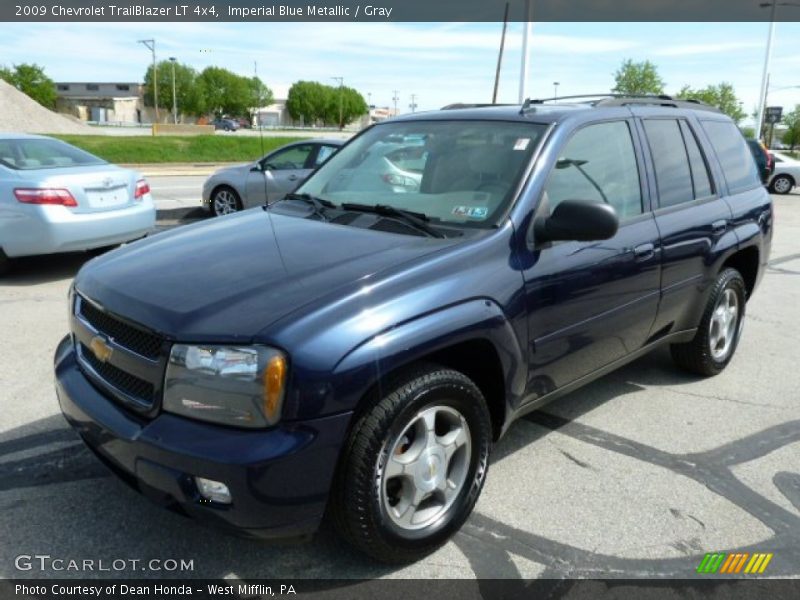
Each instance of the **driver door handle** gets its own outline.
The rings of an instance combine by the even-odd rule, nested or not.
[[[298,178],[298,176],[294,174],[290,175],[289,175],[287,179],[290,181],[296,181]]]
[[[655,247],[653,243],[645,243],[637,246],[633,249],[635,260],[639,261],[643,261],[652,258],[655,254]]]

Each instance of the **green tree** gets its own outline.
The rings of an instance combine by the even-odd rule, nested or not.
[[[268,106],[274,103],[274,96],[272,91],[268,86],[264,84],[262,80],[255,76],[249,78],[247,81],[249,93],[248,105],[249,109],[248,114],[251,120],[256,109]]]
[[[754,127],[749,126],[751,127],[740,127],[740,130],[743,136],[747,139],[754,139],[755,135],[755,132]]]
[[[333,87],[325,86],[329,88],[326,93],[327,97],[325,116],[326,123],[331,124],[336,124],[340,129],[358,117],[368,112],[368,107],[366,101],[357,90],[346,86],[338,87]]]
[[[317,82],[307,81],[298,81],[291,86],[287,98],[286,107],[291,117],[295,120],[303,119],[304,125],[311,126],[324,119],[329,109],[331,88]]]
[[[57,94],[55,84],[45,73],[43,68],[35,64],[22,63],[11,68],[0,68],[0,77],[43,106],[50,109],[55,108]]]
[[[211,66],[202,71],[199,77],[204,89],[205,104],[206,110],[218,115],[242,116],[250,113],[253,108],[252,84],[248,78],[236,74],[224,68]]]
[[[175,92],[179,114],[198,116],[204,114],[206,110],[204,88],[203,82],[196,71],[188,65],[176,62],[174,66],[175,72]],[[157,64],[158,86],[158,102],[160,109],[171,112],[173,105],[173,64],[169,61],[162,61]],[[145,74],[144,81],[144,99],[146,106],[153,106],[153,67],[149,66]]]
[[[626,59],[622,64],[618,70],[614,73],[615,85],[611,92],[622,94],[631,95],[636,95],[663,94],[665,84],[658,73],[657,67],[648,60],[641,62],[635,62],[630,59]]]
[[[783,143],[789,145],[791,151],[794,151],[795,147],[800,145],[800,105],[795,105],[794,109],[790,112],[784,115],[782,121],[787,126],[787,130],[783,135],[782,139]]]
[[[310,81],[298,81],[293,84],[289,91],[286,107],[293,119],[297,120],[302,119],[306,125],[313,125],[319,122],[328,125],[334,125],[342,128],[359,116],[368,112],[368,108],[363,96],[354,89],[346,86],[334,87]]]
[[[733,86],[729,83],[723,82],[717,85],[710,85],[704,88],[695,90],[686,84],[677,95],[678,98],[689,100],[697,100],[716,107],[729,116],[737,123],[741,121],[746,115],[736,95]]]

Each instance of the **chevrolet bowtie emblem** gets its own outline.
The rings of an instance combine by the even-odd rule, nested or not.
[[[94,336],[90,343],[90,348],[97,359],[102,363],[106,363],[110,358],[114,350],[109,346],[104,338],[100,336]]]

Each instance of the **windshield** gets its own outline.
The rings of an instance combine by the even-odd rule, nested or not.
[[[58,168],[97,165],[105,164],[104,160],[59,140],[51,139],[33,139],[0,139],[0,164],[17,170],[30,170],[50,168]]]
[[[296,191],[337,204],[382,205],[421,214],[434,222],[475,227],[492,227],[507,209],[516,188],[545,129],[546,125],[515,122],[465,120],[461,121],[412,121],[377,125],[354,140],[337,153]]]

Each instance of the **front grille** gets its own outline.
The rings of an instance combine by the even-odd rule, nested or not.
[[[148,405],[153,403],[155,392],[154,385],[126,372],[110,364],[99,361],[91,350],[81,343],[81,359],[104,381],[126,395]]]
[[[152,359],[158,359],[163,343],[163,338],[139,328],[130,325],[100,310],[82,298],[79,303],[79,311],[81,316],[98,331],[106,335],[120,345],[142,356]]]

